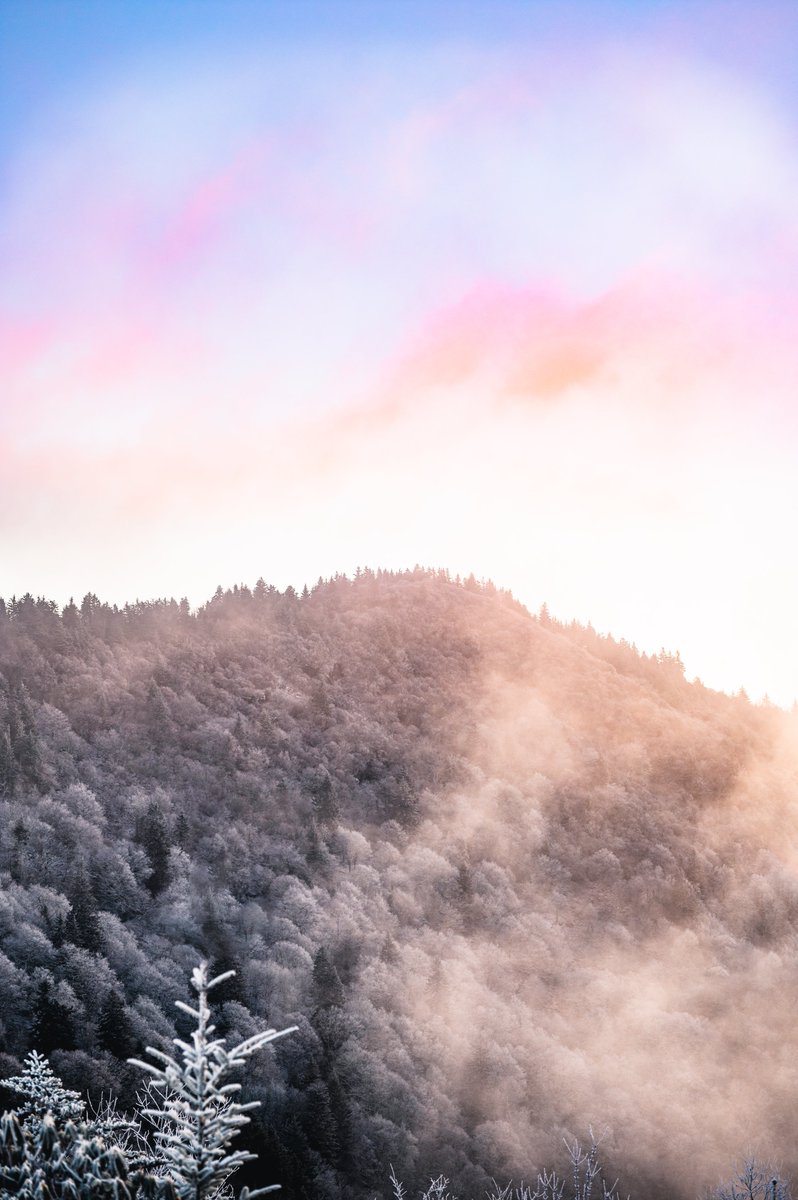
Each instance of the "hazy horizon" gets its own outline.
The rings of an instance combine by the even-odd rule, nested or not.
[[[0,15],[0,167],[5,181],[0,200],[0,595],[28,592],[64,600],[92,591],[116,604],[138,596],[187,595],[196,605],[222,585],[263,576],[282,588],[368,565],[399,569],[418,562],[495,580],[535,611],[541,606],[654,652],[664,645],[709,686],[790,705],[798,694],[798,642],[792,637],[798,570],[787,550],[798,498],[795,313],[798,257],[796,102],[791,66],[798,48],[798,14],[790,4],[499,4],[167,2],[123,6],[7,0]]]

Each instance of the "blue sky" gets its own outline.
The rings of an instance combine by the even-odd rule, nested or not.
[[[92,590],[118,603],[137,595],[184,594],[199,603],[218,585],[265,576],[281,587],[361,565],[400,567],[418,562],[491,577],[526,600],[657,650],[664,643],[711,684],[793,699],[798,673],[791,628],[798,601],[798,570],[785,552],[798,506],[795,321],[798,317],[798,164],[794,70],[798,49],[798,7],[766,4],[303,3],[5,0],[0,6],[0,386],[0,594],[37,591],[60,601]]]

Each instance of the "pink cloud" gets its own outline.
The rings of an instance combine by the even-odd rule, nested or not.
[[[161,267],[167,268],[186,263],[202,252],[217,238],[236,211],[255,196],[262,185],[263,172],[273,153],[274,143],[271,137],[257,137],[246,143],[226,165],[207,174],[198,182],[193,185],[159,241],[155,253],[156,260]]]
[[[37,360],[45,349],[52,341],[56,326],[53,320],[43,318],[26,320],[0,316],[0,360],[3,372],[12,379],[16,373]]]
[[[103,390],[156,378],[165,397],[140,413],[132,443],[88,451],[71,444],[69,422],[52,427],[51,450],[15,451],[19,474],[62,496],[105,488],[109,506],[141,514],[191,499],[200,511],[207,505],[207,480],[214,479],[214,498],[252,488],[263,497],[307,479],[342,479],[361,457],[383,453],[398,430],[428,428],[429,439],[439,438],[448,421],[497,419],[514,407],[548,407],[576,399],[611,412],[613,420],[687,421],[700,389],[707,419],[733,415],[762,429],[769,422],[791,432],[796,418],[789,404],[790,382],[798,379],[798,361],[787,322],[777,325],[753,305],[732,304],[719,295],[638,276],[590,302],[578,302],[549,289],[477,288],[460,303],[428,316],[365,397],[316,417],[264,425],[231,395],[227,422],[198,401],[196,368],[203,348],[169,343],[155,323],[132,320],[127,329],[116,321],[60,368],[60,388],[45,388],[32,410],[30,393],[17,389],[17,420],[5,420],[6,429],[23,429],[35,410],[38,421],[52,419],[72,404],[76,420],[114,423],[118,415],[102,411]],[[20,379],[33,362],[70,338],[66,331],[44,325],[7,329],[4,338],[18,346]],[[250,384],[244,376],[240,386],[255,398],[268,384],[262,367],[255,363]]]
[[[431,389],[450,389],[489,372],[484,401],[489,406],[513,401],[548,402],[564,397],[575,388],[587,389],[596,381],[612,382],[620,373],[648,374],[650,386],[639,402],[643,408],[679,408],[685,388],[699,377],[725,376],[728,382],[740,384],[728,389],[729,406],[740,405],[759,415],[765,409],[779,409],[783,386],[798,373],[798,356],[792,332],[796,306],[753,290],[727,294],[698,281],[684,282],[655,272],[638,272],[592,300],[578,300],[555,290],[485,286],[473,290],[463,301],[431,315],[384,377],[380,410],[393,415]],[[766,385],[754,391],[756,379]]]
[[[65,446],[18,461],[18,480],[35,478],[55,493],[105,490],[107,505],[150,515],[189,500],[199,510],[251,487],[264,497],[288,486],[302,488],[307,480],[343,478],[361,456],[384,452],[397,429],[429,420],[431,438],[440,435],[436,418],[457,423],[465,394],[478,393],[469,402],[470,419],[491,420],[511,405],[554,405],[577,393],[598,406],[610,405],[616,418],[629,405],[658,420],[696,402],[688,382],[717,374],[726,379],[729,408],[742,403],[737,380],[743,367],[753,378],[773,364],[774,342],[750,315],[738,314],[733,329],[722,320],[723,300],[681,292],[664,294],[639,279],[584,305],[545,291],[480,288],[461,303],[431,316],[403,353],[384,369],[383,378],[368,398],[318,417],[258,430],[246,416],[234,427],[210,423],[187,400],[174,398],[168,407],[143,422],[135,447],[106,453],[65,452]],[[153,330],[143,329],[107,343],[86,364],[80,378],[98,383],[132,372],[141,353],[152,353]],[[798,366],[786,347],[781,345],[780,379]],[[641,384],[639,396],[627,385],[613,392],[624,371]],[[737,340],[744,323],[749,338],[743,346]]]
[[[458,304],[427,315],[366,396],[321,416],[264,423],[257,413],[203,411],[189,389],[169,398],[168,407],[144,413],[130,442],[75,445],[67,422],[45,447],[0,444],[0,519],[8,545],[44,545],[58,532],[58,561],[91,561],[101,583],[106,554],[130,540],[139,548],[131,579],[150,569],[147,542],[159,543],[160,567],[180,589],[185,571],[202,580],[221,558],[232,563],[279,539],[284,553],[337,568],[355,559],[388,562],[420,558],[492,574],[501,582],[534,589],[540,571],[555,610],[578,614],[643,643],[656,636],[691,653],[696,671],[708,680],[725,679],[722,644],[713,655],[704,647],[706,610],[723,611],[727,637],[738,636],[746,605],[774,603],[763,564],[779,563],[780,594],[790,596],[791,568],[773,556],[781,542],[779,523],[794,501],[795,405],[798,359],[787,314],[774,315],[755,294],[742,299],[640,275],[586,303],[549,289],[479,288]],[[759,679],[755,645],[745,680]],[[135,583],[146,591],[162,591],[163,583]],[[120,346],[120,362],[136,350]]]

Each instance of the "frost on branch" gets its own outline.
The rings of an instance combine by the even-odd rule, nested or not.
[[[258,1156],[244,1151],[227,1152],[230,1142],[250,1120],[249,1113],[259,1102],[241,1103],[235,1098],[241,1084],[228,1081],[231,1072],[244,1064],[255,1053],[271,1042],[295,1030],[296,1026],[278,1031],[270,1029],[250,1037],[228,1051],[223,1038],[214,1038],[215,1026],[210,1023],[209,991],[235,974],[231,970],[209,981],[207,964],[203,963],[192,973],[192,985],[198,996],[196,1008],[177,1000],[176,1006],[196,1020],[196,1027],[189,1042],[175,1038],[176,1057],[148,1046],[147,1053],[156,1060],[156,1065],[133,1059],[128,1060],[151,1074],[151,1088],[158,1101],[142,1111],[156,1126],[155,1137],[161,1162],[180,1200],[201,1200],[216,1193],[240,1165]],[[241,1200],[275,1190],[279,1184],[252,1192],[242,1189]]]
[[[708,1193],[708,1200],[789,1200],[790,1196],[789,1184],[781,1178],[779,1169],[772,1164],[758,1161],[754,1155],[748,1155],[742,1162],[733,1178]]]
[[[515,1186],[511,1183],[501,1186],[494,1182],[493,1190],[488,1193],[488,1200],[621,1200],[616,1182],[610,1185],[605,1178],[599,1159],[599,1140],[590,1129],[590,1145],[585,1149],[576,1139],[565,1142],[570,1162],[570,1178],[545,1169],[538,1174],[535,1184]],[[420,1200],[457,1200],[449,1191],[449,1179],[442,1175],[431,1179]],[[394,1200],[406,1200],[406,1193],[392,1166],[389,1177]],[[722,1195],[718,1193],[709,1200],[771,1200],[769,1196]],[[776,1195],[773,1200],[789,1200],[787,1196]]]
[[[534,1186],[525,1185],[515,1188],[510,1184],[503,1188],[495,1187],[488,1200],[622,1200],[617,1185],[617,1180],[611,1184],[605,1179],[599,1157],[600,1137],[596,1137],[590,1128],[590,1145],[585,1149],[576,1138],[565,1142],[570,1162],[570,1180],[545,1169],[538,1175]]]
[[[16,1109],[17,1116],[23,1123],[40,1122],[49,1111],[58,1122],[79,1121],[84,1117],[85,1105],[79,1093],[66,1088],[52,1070],[47,1058],[33,1050],[25,1058],[23,1072],[18,1076],[14,1076],[1,1080],[5,1087],[21,1094],[23,1099]]]
[[[87,1126],[69,1121],[59,1125],[49,1110],[32,1125],[20,1123],[15,1113],[5,1113],[0,1120],[0,1197],[4,1200],[93,1200],[112,1197],[116,1200],[176,1200],[170,1181],[138,1171],[131,1173],[124,1154],[117,1145],[107,1145],[101,1138],[92,1135]]]

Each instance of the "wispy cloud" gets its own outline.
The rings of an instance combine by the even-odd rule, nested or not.
[[[697,670],[724,681],[720,637],[737,637],[753,607],[796,595],[792,571],[778,551],[792,501],[796,361],[791,332],[798,229],[792,200],[798,184],[798,154],[784,95],[744,58],[691,54],[677,23],[666,37],[551,29],[540,43],[376,45],[350,59],[324,49],[249,47],[140,67],[39,117],[36,137],[17,149],[2,204],[2,480],[7,590],[31,587],[60,594],[81,584],[50,568],[54,521],[98,590],[204,590],[221,576],[263,571],[258,546],[280,540],[284,577],[366,561],[426,560],[493,574],[524,594],[646,642],[656,636],[680,647]],[[122,528],[142,548],[161,538],[182,549],[170,559],[142,550],[123,579],[105,549]],[[753,691],[765,677],[763,641],[746,662]],[[699,622],[719,630],[716,650],[698,635]],[[762,574],[766,550],[779,565]]]

